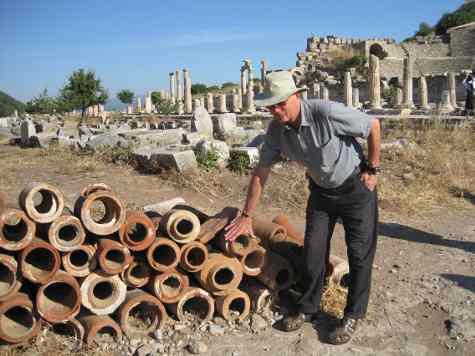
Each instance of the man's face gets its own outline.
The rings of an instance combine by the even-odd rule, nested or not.
[[[289,124],[293,123],[298,119],[300,111],[300,101],[297,94],[292,94],[288,99],[284,101],[268,107],[267,108],[271,113],[275,117],[283,124]]]

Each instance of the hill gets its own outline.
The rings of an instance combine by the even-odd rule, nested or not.
[[[16,109],[19,113],[24,112],[25,108],[25,104],[15,99],[4,92],[0,90],[0,117],[3,117],[13,115],[13,114]]]

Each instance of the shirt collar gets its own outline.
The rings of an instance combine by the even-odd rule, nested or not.
[[[306,105],[304,105],[304,99],[301,98],[300,101],[300,117],[301,121],[298,130],[293,129],[293,128],[286,125],[284,125],[284,128],[286,132],[292,131],[299,132],[300,132],[302,127],[305,126],[310,126],[310,124],[307,118],[308,117],[306,107]]]

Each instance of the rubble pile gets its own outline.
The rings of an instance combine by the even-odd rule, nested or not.
[[[53,324],[53,330],[64,330],[90,345],[103,339],[103,334],[116,338],[155,334],[168,324],[178,325],[192,322],[202,325],[213,320],[216,313],[227,322],[242,321],[248,318],[252,311],[258,311],[267,306],[275,293],[292,285],[297,280],[296,267],[288,261],[298,261],[303,242],[284,216],[278,216],[273,222],[255,218],[252,223],[257,237],[242,235],[232,242],[223,239],[224,227],[240,212],[235,208],[228,207],[214,215],[208,215],[192,207],[181,204],[176,200],[146,207],[144,211],[128,211],[124,203],[110,187],[102,183],[88,185],[79,194],[73,206],[69,207],[60,189],[44,183],[30,183],[19,195],[19,209],[0,204],[0,341],[12,344],[24,342],[37,335],[42,325]],[[347,263],[331,255],[332,277],[339,281],[348,272]]]

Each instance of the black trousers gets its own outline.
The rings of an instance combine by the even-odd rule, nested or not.
[[[377,192],[369,190],[361,180],[360,172],[356,172],[340,186],[333,189],[325,189],[318,186],[310,178],[310,194],[307,205],[304,250],[304,265],[303,270],[304,286],[308,287],[299,302],[300,311],[310,314],[316,314],[319,310],[325,275],[325,260],[330,248],[330,241],[337,219],[341,218],[344,227],[350,271],[349,278],[349,290],[345,312],[345,316],[356,318],[363,318],[366,314],[370,291],[373,260],[376,251],[378,219]]]

